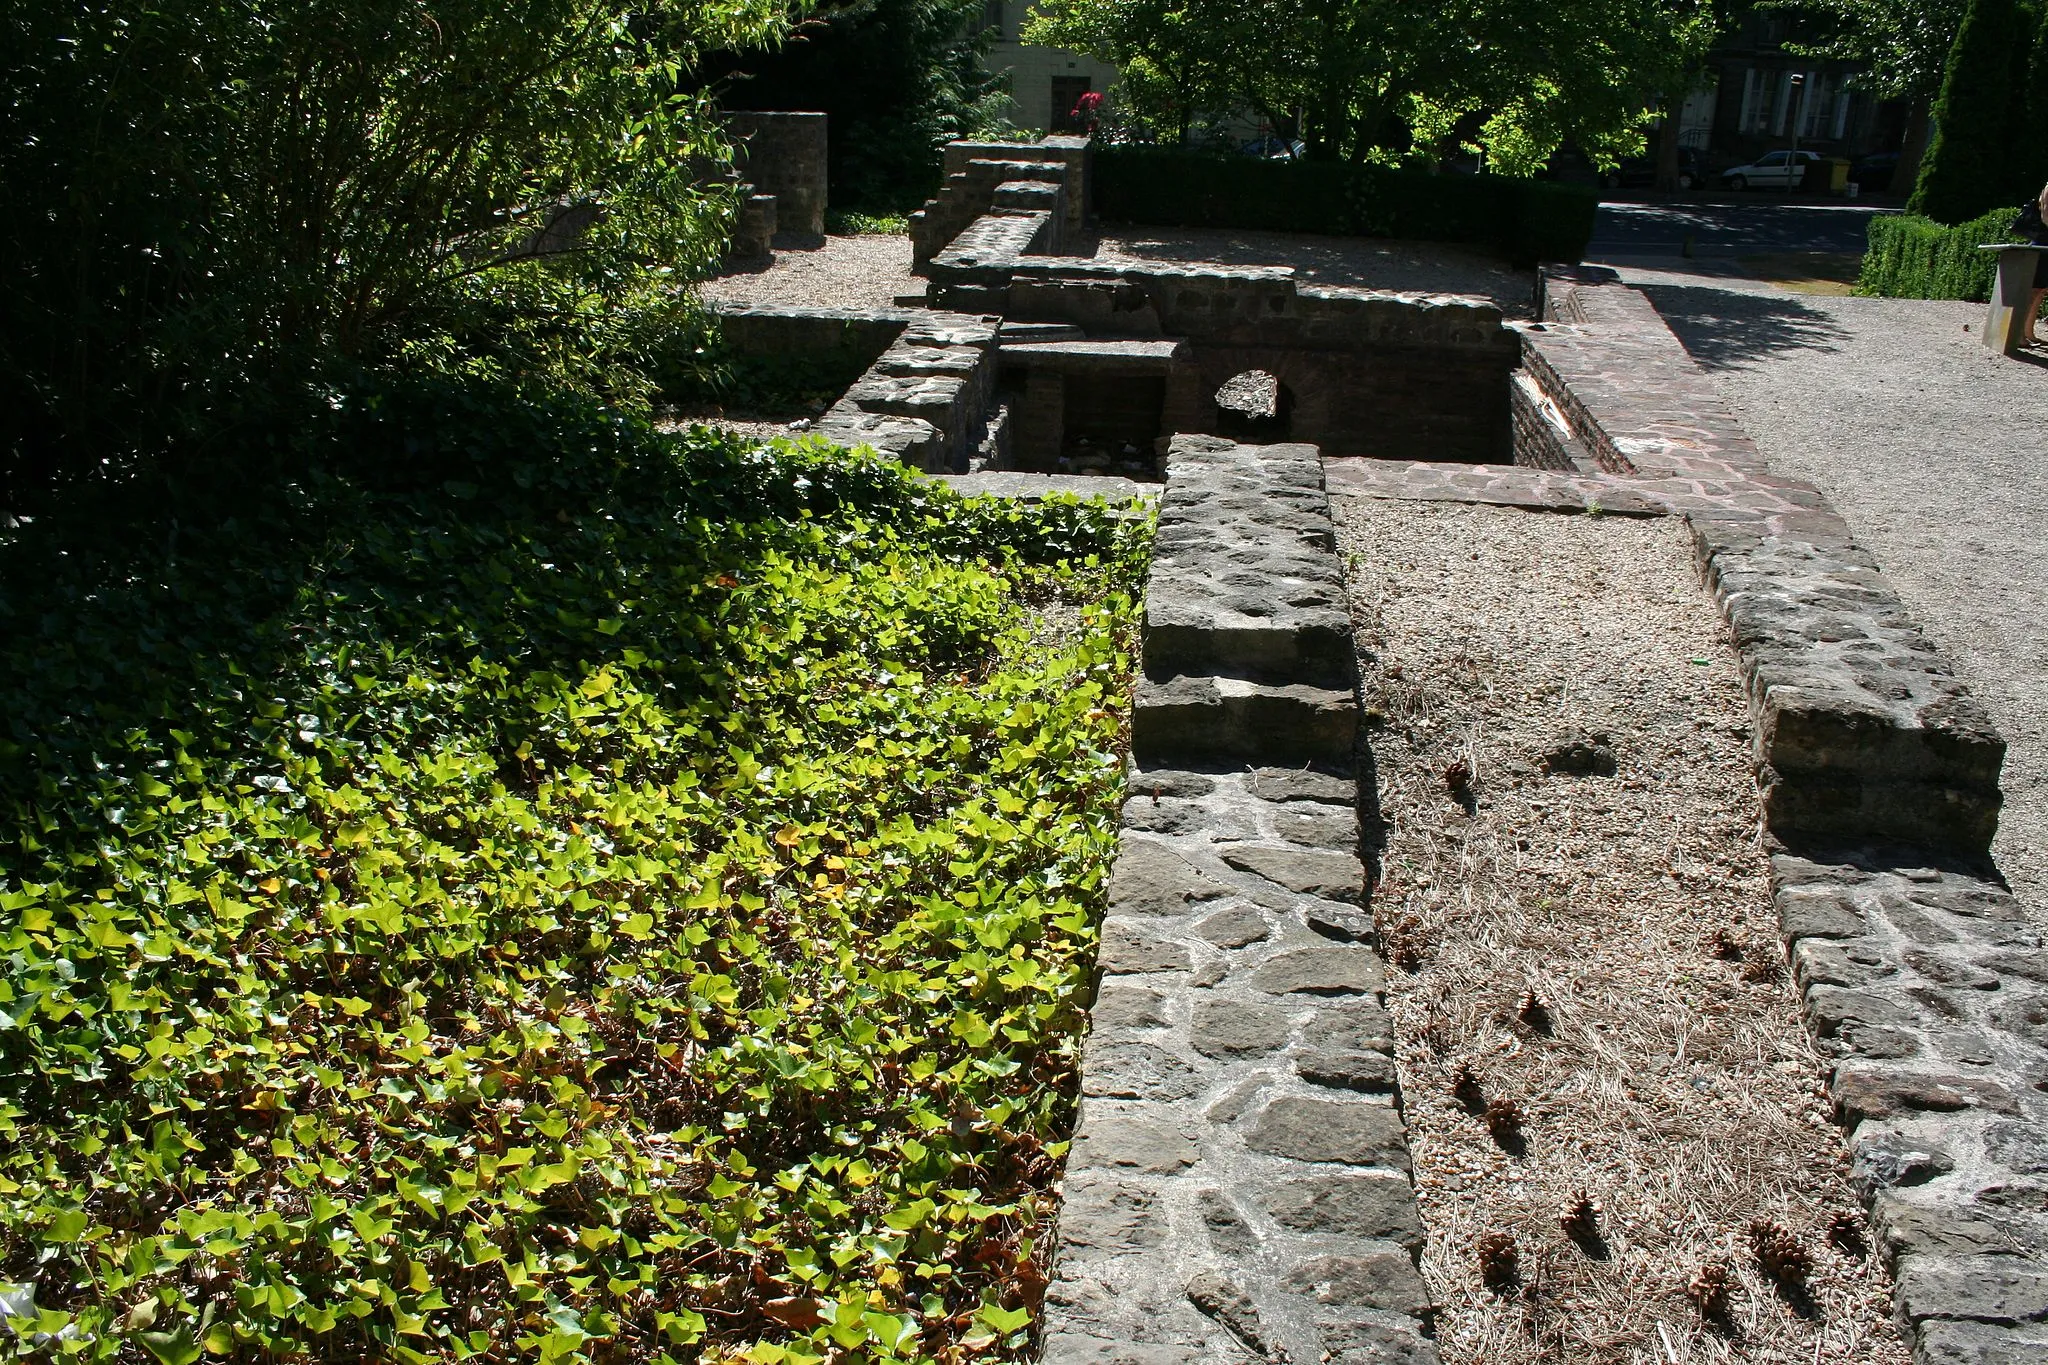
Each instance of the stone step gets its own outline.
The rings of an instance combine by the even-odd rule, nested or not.
[[[1179,676],[1164,681],[1145,677],[1138,682],[1133,719],[1133,748],[1141,763],[1190,762],[1201,759],[1258,760],[1288,764],[1317,762],[1347,767],[1353,762],[1359,716],[1354,690],[1332,689],[1299,684],[1274,685],[1225,676]]]
[[[999,341],[1003,347],[1034,342],[1077,341],[1086,338],[1082,328],[1070,324],[1029,322],[1005,320],[1000,330]]]
[[[1185,341],[1178,339],[1032,339],[1010,342],[1006,337],[1000,351],[1004,365],[1078,374],[1153,377],[1165,377],[1177,363],[1186,362],[1191,354]]]

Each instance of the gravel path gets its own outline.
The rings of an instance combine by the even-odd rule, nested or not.
[[[1904,1365],[1881,1269],[1857,1242],[1867,1240],[1793,988],[1784,978],[1747,750],[1748,712],[1726,628],[1693,571],[1687,534],[1676,520],[1599,519],[1501,508],[1338,497],[1384,836],[1373,909],[1390,962],[1388,990],[1427,1242],[1422,1268],[1440,1304],[1439,1335],[1445,1365],[1617,1365],[1669,1360]],[[1754,1219],[1775,1221],[1811,1254],[1810,1310],[1803,1314],[1759,1273],[1750,1233]],[[1555,771],[1545,758],[1571,736],[1609,735],[1612,773]],[[1709,1327],[1686,1295],[1701,1266],[1725,1263],[1732,1291],[1727,1320]],[[1477,1243],[1494,1232],[1515,1238],[1519,1286],[1484,1287]],[[1476,1112],[1502,1100],[1519,1107],[1521,1143]],[[1581,1241],[1559,1223],[1582,1196],[1599,1205]],[[1838,1219],[1855,1236],[1829,1240]]]
[[[1794,295],[1751,281],[1624,267],[1623,276],[1644,287],[1696,358],[1713,374],[1774,470],[1819,484],[1881,563],[1900,595],[1985,701],[2011,745],[2004,773],[2005,808],[1993,853],[2019,897],[2037,917],[2048,921],[2048,548],[2048,361],[1997,357],[1979,343],[1984,310],[1980,304]]]
[[[897,294],[922,294],[926,281],[911,274],[911,247],[908,235],[866,234],[826,237],[823,246],[806,250],[777,249],[769,267],[720,276],[701,285],[702,297],[717,302],[844,308],[894,307]]]
[[[1533,317],[1534,272],[1513,269],[1498,258],[1449,244],[1231,229],[1192,229],[1103,224],[1095,253],[1098,259],[1198,261],[1230,265],[1292,265],[1304,280],[1327,284],[1409,291],[1472,294],[1490,298],[1511,318]]]

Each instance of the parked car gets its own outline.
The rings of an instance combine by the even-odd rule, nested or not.
[[[1753,162],[1727,169],[1721,173],[1721,182],[1731,189],[1740,190],[1753,187],[1795,188],[1801,184],[1807,166],[1821,159],[1817,153],[1805,150],[1795,151],[1780,150],[1771,152]]]
[[[1625,158],[1616,167],[1601,173],[1600,182],[1604,188],[1645,187],[1654,185],[1657,174],[1657,159],[1654,155]],[[1681,190],[1690,190],[1705,184],[1708,179],[1703,159],[1697,150],[1682,147],[1679,152],[1677,186]]]
[[[1303,141],[1286,139],[1276,136],[1267,136],[1243,144],[1240,149],[1241,154],[1259,159],[1274,160],[1299,160],[1305,155],[1306,147]]]
[[[1884,192],[1890,189],[1900,158],[1896,151],[1865,156],[1852,164],[1849,174],[1850,181],[1866,192]]]

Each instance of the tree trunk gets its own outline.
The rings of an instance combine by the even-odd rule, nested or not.
[[[1667,101],[1667,110],[1658,131],[1657,156],[1653,187],[1658,192],[1669,193],[1679,190],[1679,111]]]
[[[1918,179],[1919,169],[1928,143],[1929,127],[1928,101],[1923,97],[1915,97],[1908,103],[1903,141],[1898,162],[1889,186],[1889,193],[1903,196],[1911,194]]]

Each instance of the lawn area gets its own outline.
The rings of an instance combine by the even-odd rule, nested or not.
[[[674,437],[578,408],[483,413],[424,390],[354,405],[335,419],[339,450],[281,481],[264,510],[202,527],[34,524],[0,547],[0,1298],[14,1353],[122,1360],[279,1359],[907,1360],[1018,1356],[1030,1345],[1119,798],[1135,624],[1150,522],[1104,504],[966,502],[883,464],[819,446],[767,452],[703,432]]]

